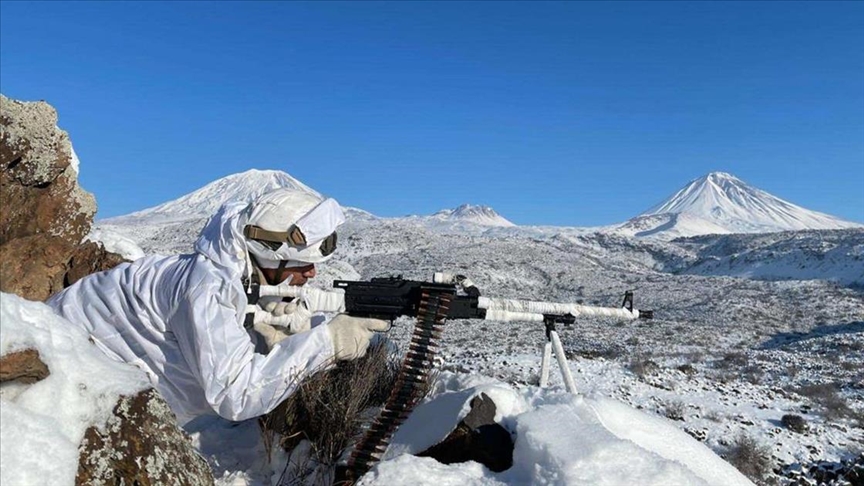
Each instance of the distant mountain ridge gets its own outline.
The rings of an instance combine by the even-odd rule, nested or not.
[[[251,202],[263,194],[282,187],[297,189],[321,197],[321,194],[283,171],[250,169],[244,172],[230,175],[216,180],[186,195],[159,205],[125,215],[99,220],[103,224],[114,225],[145,224],[152,225],[206,219],[213,215],[224,203],[237,201]],[[498,227],[511,227],[516,225],[501,216],[491,207],[479,205],[464,204],[454,209],[444,209],[430,216],[418,217],[436,224],[447,224],[458,228],[467,225]],[[380,218],[361,209],[342,206],[349,218],[363,220],[374,220]]]
[[[830,229],[863,228],[863,225],[802,208],[749,185],[732,175],[724,172],[713,172],[690,182],[668,199],[624,223],[590,230],[632,237],[668,240],[675,238],[708,234],[755,233],[811,229]],[[156,225],[206,219],[216,212],[220,206],[229,201],[249,202],[263,194],[279,187],[289,187],[319,196],[318,192],[283,171],[251,169],[247,171],[223,177],[177,199],[127,215],[104,219],[99,222],[111,225]],[[517,226],[488,206],[464,204],[452,209],[445,209],[428,216],[410,216],[403,219],[439,231],[450,231],[476,233],[486,231],[530,231],[532,227]],[[349,219],[368,221],[399,218],[380,218],[361,209],[344,207]],[[580,229],[548,227],[543,232]]]

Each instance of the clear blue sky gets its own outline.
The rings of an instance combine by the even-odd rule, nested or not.
[[[466,202],[490,205],[515,223],[588,226],[622,221],[653,206],[690,180],[713,170],[727,171],[756,186],[805,207],[864,223],[864,2],[599,3],[479,3],[86,2],[0,2],[0,91],[14,99],[46,100],[59,109],[61,127],[69,131],[81,161],[81,181],[97,198],[100,218],[123,214],[179,197],[219,177],[253,168],[283,170],[340,202],[386,216],[429,213]]]

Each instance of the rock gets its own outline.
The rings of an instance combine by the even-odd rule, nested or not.
[[[808,464],[792,463],[781,468],[780,474],[788,480],[785,484],[792,486],[807,486],[814,485],[837,486],[864,486],[864,452],[855,456],[846,458],[839,462],[819,461]]]
[[[82,240],[90,231],[96,209],[95,199],[78,185],[77,160],[67,133],[57,127],[57,111],[45,102],[20,102],[0,95],[0,226],[0,266],[3,270],[3,278],[0,282],[0,291],[13,293],[30,300],[44,300],[84,274],[84,269],[105,266],[112,259],[104,258],[97,264],[84,261],[85,255],[94,254],[93,250],[78,250]],[[74,275],[68,276],[71,260],[76,255]]]
[[[169,485],[213,485],[211,470],[205,460],[197,454],[188,436],[177,427],[175,417],[166,403],[154,389],[147,389],[132,397],[122,397],[114,409],[114,413],[102,431],[95,427],[88,428],[79,449],[79,466],[76,479],[76,485],[137,485],[142,486]]]
[[[10,381],[16,380],[26,384],[34,383],[43,379],[49,376],[50,372],[47,366],[42,362],[38,351],[34,349],[25,349],[25,350],[9,353],[0,358],[0,383]]]
[[[799,415],[791,414],[784,414],[781,419],[781,424],[788,429],[794,432],[799,433],[803,433],[807,432],[808,428],[807,423],[805,419]]]
[[[471,409],[464,419],[458,424],[455,430],[439,443],[416,455],[423,457],[431,457],[444,464],[450,464],[471,461],[475,461],[495,472],[505,471],[512,466],[512,461],[514,444],[509,432],[494,421],[496,409],[494,402],[486,395],[482,393],[471,400]]]
[[[91,274],[109,269],[126,261],[123,257],[114,253],[108,252],[101,243],[97,243],[92,241],[87,241],[76,247],[72,254],[64,280],[64,287],[71,285],[81,278]]]

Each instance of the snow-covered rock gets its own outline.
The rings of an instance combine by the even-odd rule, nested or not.
[[[101,243],[104,247],[106,251],[119,255],[129,261],[134,261],[145,256],[144,252],[133,239],[117,231],[104,227],[97,227],[91,229],[90,233],[86,236],[85,240]]]
[[[12,294],[0,293],[0,355],[26,349],[35,349],[49,369],[49,377],[30,385],[5,384],[0,390],[0,439],[4,445],[0,450],[0,481],[4,486],[46,484],[59,485],[74,485],[78,464],[78,448],[88,427],[106,425],[121,395],[134,395],[150,386],[145,374],[133,366],[114,362],[88,341],[89,336],[81,329],[56,315],[47,305],[25,300]]]
[[[210,470],[192,448],[191,442],[176,425],[176,419],[165,402],[155,392],[145,374],[136,367],[110,359],[89,341],[89,336],[77,326],[58,316],[45,304],[28,301],[12,294],[0,293],[0,356],[8,356],[24,350],[34,350],[48,369],[47,376],[33,383],[4,382],[0,390],[0,484],[7,486],[96,484],[213,484]]]
[[[68,277],[70,259],[79,249],[81,240],[90,229],[96,209],[94,197],[79,186],[78,179],[77,160],[68,133],[58,127],[58,112],[46,102],[22,102],[0,95],[1,114],[0,119],[0,205],[0,266],[3,270],[0,289],[36,300],[42,300],[62,289]]]
[[[664,419],[651,416],[609,398],[573,396],[559,389],[546,390],[529,387],[520,392],[502,383],[491,381],[483,385],[467,386],[473,379],[463,376],[445,373],[439,381],[449,382],[418,407],[396,434],[383,462],[359,483],[367,485],[414,485],[466,484],[487,485],[518,484],[582,484],[615,486],[625,484],[656,485],[715,485],[720,486],[753,485],[748,479],[706,447]],[[417,452],[440,440],[459,419],[467,413],[470,399],[482,393],[492,397],[498,411],[495,420],[510,429],[515,438],[514,463],[512,468],[498,474],[470,464],[458,464],[445,467],[428,459],[403,455],[407,452]]]

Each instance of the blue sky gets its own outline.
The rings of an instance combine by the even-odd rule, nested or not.
[[[48,101],[60,110],[60,126],[69,132],[81,161],[81,184],[97,196],[100,218],[123,214],[174,199],[220,177],[252,168],[282,170],[343,203],[386,216],[429,213],[466,202],[490,205],[515,223],[589,226],[623,221],[653,206],[692,179],[714,170],[727,171],[758,187],[804,207],[864,223],[864,2],[473,3],[449,2],[358,3],[206,2],[1,2],[0,7],[0,91],[15,99]]]

